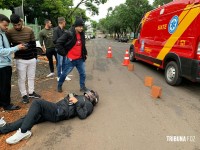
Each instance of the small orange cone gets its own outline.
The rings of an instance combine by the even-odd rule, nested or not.
[[[134,71],[134,65],[130,63],[128,66],[128,71]]]
[[[112,58],[112,51],[110,46],[108,49],[107,56],[107,58]]]
[[[144,80],[144,84],[145,86],[152,87],[153,85],[153,79],[154,81],[153,77],[147,76],[146,76]]]
[[[161,98],[162,92],[162,88],[158,86],[152,86],[151,92],[151,96],[154,98]]]
[[[124,66],[128,66],[130,62],[129,57],[129,53],[127,49],[124,56],[124,60],[122,64]]]

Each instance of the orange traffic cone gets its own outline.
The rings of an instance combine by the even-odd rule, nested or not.
[[[154,81],[153,77],[147,76],[146,76],[144,80],[144,85],[150,87],[154,86],[153,85],[153,81]]]
[[[124,56],[124,60],[122,64],[124,66],[128,66],[130,62],[129,57],[129,53],[127,49]]]
[[[107,58],[112,58],[112,54],[111,47],[108,48]]]
[[[152,86],[151,92],[151,96],[154,98],[161,98],[162,92],[162,88],[158,86],[154,86],[156,85]]]

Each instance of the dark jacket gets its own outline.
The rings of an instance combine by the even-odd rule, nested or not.
[[[64,34],[65,30],[60,28],[59,26],[58,26],[54,28],[53,31],[53,42],[55,45],[58,39],[59,38]]]
[[[43,116],[46,113],[51,113],[51,117],[53,117],[48,119],[53,122],[57,122],[78,116],[80,119],[84,119],[88,117],[92,112],[94,107],[90,101],[84,96],[76,96],[75,94],[75,96],[78,100],[77,104],[69,105],[68,101],[68,97],[67,97],[62,100],[61,100],[55,104],[54,107],[50,107],[53,109],[48,111],[52,111],[54,113],[48,112],[43,112],[44,114],[37,114],[37,116],[35,116],[34,121],[33,123],[36,124],[49,120],[46,118],[46,120]],[[16,130],[20,128],[24,121],[25,117],[22,118],[12,123],[7,123],[5,126],[0,128],[0,134],[4,133],[3,134],[11,132]],[[38,102],[40,103],[41,99],[39,100],[34,101],[35,103]],[[41,106],[45,107],[44,105]],[[49,115],[46,116],[50,117]],[[54,109],[55,106],[55,111]],[[50,108],[49,106],[48,108]]]
[[[81,119],[84,119],[91,114],[93,110],[93,106],[91,102],[84,96],[75,96],[78,100],[79,101],[75,104],[71,105],[69,105],[68,97],[67,97],[60,101],[55,104],[58,106],[57,111],[56,119],[57,121],[66,120],[70,118],[72,118],[76,116],[77,116]]]
[[[65,31],[63,35],[57,40],[56,44],[56,48],[58,52],[59,55],[59,51],[65,52],[66,56],[69,50],[70,51],[76,43],[77,39],[76,36],[76,32],[74,27],[70,28],[69,30]],[[85,34],[86,33],[82,32],[79,34],[81,35],[82,47],[82,57],[85,61],[86,60],[87,52],[87,50],[85,46]],[[61,53],[60,55],[62,55]]]

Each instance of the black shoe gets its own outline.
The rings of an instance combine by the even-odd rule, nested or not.
[[[40,95],[35,93],[34,91],[32,94],[29,94],[29,98],[41,98],[41,96]]]
[[[57,91],[61,93],[62,91],[62,86],[58,86],[57,89]]]
[[[86,92],[88,90],[85,86],[81,88],[80,89],[81,92]]]
[[[22,102],[25,104],[29,103],[29,99],[27,95],[24,95],[22,98]]]
[[[9,105],[5,107],[4,106],[4,110],[10,110],[10,111],[14,110],[18,110],[22,107],[18,106],[16,106],[12,104]]]

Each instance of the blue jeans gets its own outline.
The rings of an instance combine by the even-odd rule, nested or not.
[[[62,72],[62,73],[58,82],[58,86],[62,86],[64,82],[67,75],[72,71],[74,67],[76,67],[79,73],[80,81],[80,88],[85,87],[85,81],[86,77],[85,70],[85,63],[83,59],[81,58],[82,59],[72,60],[72,61],[68,58],[66,58],[65,61],[65,67]]]
[[[61,76],[63,69],[64,71],[65,65],[65,63],[66,57],[62,56],[58,54],[57,55],[57,74],[60,79],[60,75]]]

